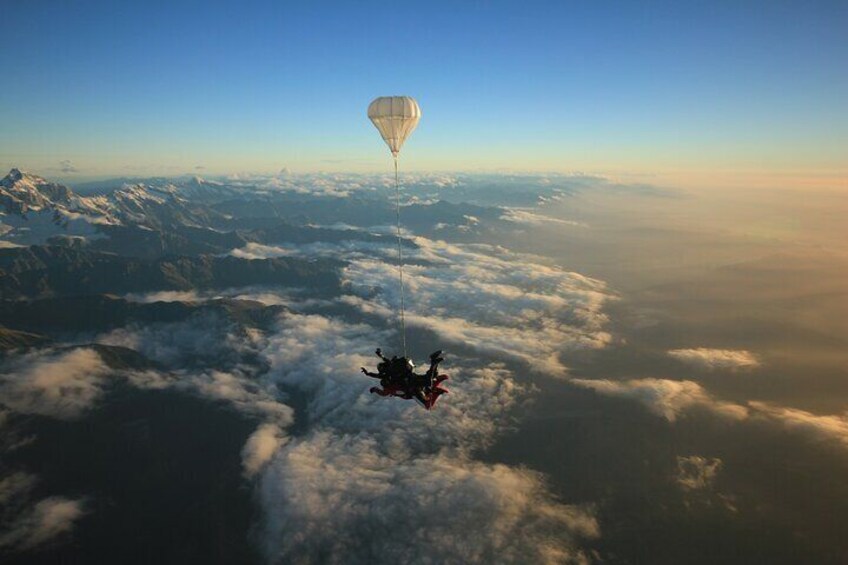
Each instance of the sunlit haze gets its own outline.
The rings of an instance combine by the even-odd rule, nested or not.
[[[845,565],[848,554],[848,1],[580,2],[213,2],[0,0],[0,561],[3,565],[302,564]]]
[[[376,93],[415,94],[426,116],[404,157],[408,170],[575,171],[622,175],[657,175],[665,182],[743,186],[750,177],[757,186],[845,186],[848,145],[848,6],[843,2],[790,2],[681,4],[524,2],[429,2],[417,5],[337,2],[279,2],[215,3],[13,2],[3,6],[4,44],[0,56],[5,78],[0,97],[0,164],[71,177],[197,173],[274,172],[286,166],[293,171],[381,171],[386,163],[362,113]]]

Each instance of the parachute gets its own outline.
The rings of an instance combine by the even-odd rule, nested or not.
[[[373,387],[370,392],[385,396],[396,396],[407,399],[416,399],[428,410],[434,406],[437,398],[448,391],[439,385],[448,377],[438,374],[438,364],[443,360],[439,350],[431,356],[431,367],[423,376],[413,373],[414,366],[407,354],[405,318],[405,298],[400,213],[400,193],[398,167],[399,153],[405,142],[416,128],[421,118],[421,110],[415,99],[408,96],[377,97],[368,107],[368,116],[389,148],[393,157],[394,163],[396,198],[397,246],[400,299],[399,320],[402,339],[403,357],[386,360],[378,348],[377,355],[383,360],[378,367],[378,373],[369,372],[363,367],[362,372],[368,376],[380,379],[382,388]]]
[[[371,102],[368,108],[368,116],[380,133],[396,160],[405,141],[417,127],[421,117],[420,107],[414,98],[406,96],[392,96],[388,97],[380,97]]]
[[[398,169],[398,159],[400,150],[406,140],[418,125],[421,115],[420,107],[413,97],[406,96],[377,97],[368,107],[368,116],[379,132],[391,151],[394,161],[396,198],[397,244],[401,303],[400,308],[400,323],[404,358],[407,357],[405,318],[405,300],[400,214],[400,197]]]

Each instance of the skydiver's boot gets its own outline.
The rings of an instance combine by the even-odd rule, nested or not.
[[[435,406],[436,402],[441,395],[449,392],[448,390],[435,387],[431,393],[429,399],[430,403],[429,410]]]
[[[442,350],[438,350],[430,355],[430,366],[427,372],[427,375],[431,382],[438,377],[438,365],[445,359],[441,356]]]
[[[416,391],[414,394],[414,398],[417,400],[428,410],[430,409],[430,403],[428,398],[420,391]]]

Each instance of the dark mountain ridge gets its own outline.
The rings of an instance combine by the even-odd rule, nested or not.
[[[6,299],[11,299],[100,294],[117,294],[169,290],[211,289],[258,285],[275,285],[331,290],[340,288],[340,272],[343,262],[332,259],[318,259],[280,258],[249,260],[229,256],[221,257],[205,255],[193,257],[178,256],[147,260],[63,247],[43,246],[0,249],[0,295]]]

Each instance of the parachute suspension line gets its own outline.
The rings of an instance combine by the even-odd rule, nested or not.
[[[401,234],[400,211],[399,179],[398,172],[398,157],[397,153],[393,153],[395,178],[396,196],[396,215],[397,225],[396,230],[397,236],[398,258],[398,264],[400,288],[400,319],[402,342],[404,357],[407,358],[406,330],[405,325],[405,307],[402,246]]]

